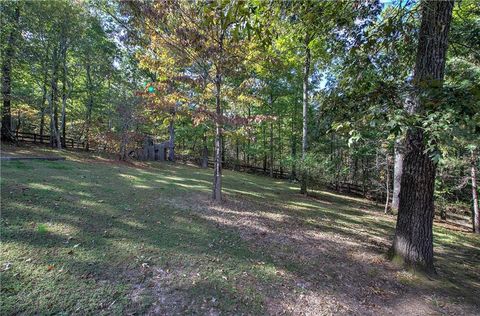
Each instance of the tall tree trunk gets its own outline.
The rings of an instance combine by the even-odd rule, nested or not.
[[[401,180],[403,169],[404,152],[404,148],[403,139],[397,139],[394,146],[394,167],[393,188],[393,192],[391,209],[395,212],[398,211],[399,205],[399,199],[401,184]]]
[[[4,141],[13,141],[14,137],[12,132],[11,119],[11,100],[12,64],[15,57],[15,43],[18,31],[18,27],[20,12],[19,3],[16,3],[12,21],[13,25],[7,40],[2,66],[2,94],[3,100],[1,132],[1,139]]]
[[[282,159],[283,155],[282,150],[283,152],[282,136],[281,121],[279,118],[278,123],[278,157],[280,173],[280,177],[283,178],[283,166]]]
[[[301,185],[300,194],[307,194],[307,175],[305,163],[307,148],[307,125],[308,107],[309,87],[308,83],[310,70],[310,50],[308,46],[310,39],[309,35],[307,35],[305,41],[305,60],[304,64],[303,85],[303,106],[302,121],[303,125],[302,134],[302,170]]]
[[[477,167],[476,162],[477,164],[477,158],[476,154],[473,150],[471,156],[471,172],[472,192],[473,212],[472,216],[473,222],[473,229],[474,233],[479,234],[480,234],[480,219],[479,202],[478,198],[477,179]]]
[[[405,142],[406,146],[401,183],[399,208],[395,236],[392,248],[391,254],[401,259],[406,265],[430,274],[436,273],[433,262],[433,236],[432,229],[434,213],[434,183],[436,171],[436,165],[425,151],[424,136],[423,130],[413,127],[408,130]],[[417,55],[413,80],[415,90],[409,109],[410,114],[422,112],[424,106],[423,99],[427,93],[431,93],[431,89],[440,88],[443,82],[449,31],[454,1],[422,1],[422,20],[419,35]],[[419,100],[422,93],[422,102]]]
[[[388,213],[388,209],[390,197],[390,176],[389,163],[390,165],[389,159],[389,155],[387,150],[386,157],[386,199],[385,203],[384,212],[386,214]]]
[[[61,122],[61,126],[60,128],[62,137],[61,138],[61,147],[66,147],[66,116],[67,92],[67,52],[68,48],[67,46],[66,39],[62,39],[62,59],[63,63],[62,68],[62,99]]]
[[[51,88],[49,101],[50,117],[50,145],[53,147],[57,146],[60,150],[61,146],[60,139],[58,128],[58,114],[56,102],[57,101],[58,85],[58,70],[59,48],[55,46],[54,51],[52,58],[52,75],[50,83]]]
[[[39,129],[40,139],[40,143],[43,143],[43,139],[45,122],[46,103],[47,99],[47,71],[45,74],[42,90],[42,98],[40,110],[40,125]]]
[[[247,152],[246,163],[249,167],[250,163],[250,157],[251,141],[250,136],[248,133],[247,146]],[[249,105],[248,107],[248,115],[249,119],[251,115],[251,109]]]
[[[203,151],[202,164],[202,168],[208,168],[208,154],[207,137],[205,133],[204,132],[203,139]]]
[[[227,164],[226,155],[226,149],[225,151],[226,145],[226,141],[225,136],[222,132],[221,141],[221,160],[223,169]]]
[[[93,90],[92,82],[90,65],[90,61],[88,60],[86,64],[86,85],[88,98],[87,103],[86,109],[85,126],[85,150],[89,151],[90,147],[90,141],[89,137],[90,129],[91,119],[93,108],[93,93],[92,88]]]
[[[295,131],[295,126],[294,122],[295,118],[295,114],[293,118],[292,117],[291,132],[291,158],[292,162],[291,179],[292,181],[296,179],[297,175],[296,174],[296,150]]]
[[[119,158],[122,161],[126,161],[128,157],[127,148],[127,147],[129,140],[128,129],[129,131],[129,124],[126,122],[125,121],[122,125],[122,130],[120,147]]]
[[[58,149],[62,149],[61,138],[60,130],[59,128],[58,109],[58,105],[55,97],[55,102],[53,103],[54,107],[54,119],[55,127],[54,125],[55,131],[55,145],[56,145]]]
[[[235,170],[239,170],[240,168],[240,162],[239,155],[240,149],[239,140],[237,137],[236,142],[236,157],[235,166]]]
[[[270,122],[270,177],[273,177],[274,175],[274,155],[273,136],[273,122]]]
[[[175,161],[175,132],[174,123],[173,119],[171,119],[169,125],[169,155],[168,159],[171,161]]]
[[[274,155],[273,136],[273,121],[270,122],[269,149],[269,173],[270,177],[273,177],[274,175],[273,171],[274,167]],[[270,114],[273,115],[273,104],[274,102],[272,92],[270,92],[269,98]]]
[[[215,89],[216,109],[215,132],[215,141],[214,164],[214,171],[213,188],[212,197],[215,202],[222,202],[222,161],[221,162],[222,154],[222,126],[221,119],[222,115],[221,102],[221,74],[217,64],[215,83]]]
[[[266,140],[266,128],[265,124],[262,124],[263,143],[263,173],[266,174],[267,166],[267,157]]]

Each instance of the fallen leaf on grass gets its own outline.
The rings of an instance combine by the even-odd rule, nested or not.
[[[10,269],[12,265],[12,264],[11,262],[7,262],[3,264],[3,268],[2,271],[6,271]]]

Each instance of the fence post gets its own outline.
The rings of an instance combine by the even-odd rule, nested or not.
[[[36,143],[36,134],[34,132],[33,136],[34,134],[34,143]]]
[[[71,139],[71,147],[74,148],[74,141],[75,140]]]

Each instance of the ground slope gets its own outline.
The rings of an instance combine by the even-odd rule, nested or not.
[[[472,234],[435,227],[435,247],[439,280],[426,280],[401,269],[384,259],[394,230],[394,216],[383,216],[380,209],[368,201],[318,190],[310,197],[299,196],[297,186],[283,181],[226,171],[224,178],[225,205],[213,205],[209,200],[212,171],[184,165],[165,163],[124,164],[66,151],[67,161],[21,161],[1,162],[1,216],[1,314],[65,313],[96,314],[180,314],[189,313],[212,314],[366,314],[480,314],[480,239]]]

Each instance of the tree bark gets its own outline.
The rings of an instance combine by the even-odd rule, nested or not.
[[[205,133],[204,132],[203,139],[203,151],[202,164],[202,168],[208,168],[208,154],[207,137]]]
[[[273,138],[273,122],[270,122],[270,177],[273,177],[274,175],[274,148],[273,143],[274,145]]]
[[[86,109],[85,126],[85,150],[89,151],[90,147],[90,141],[89,136],[91,120],[92,113],[93,107],[93,91],[90,65],[90,61],[88,60],[86,64],[86,85],[88,98],[87,103]]]
[[[67,94],[67,53],[68,49],[67,42],[66,38],[62,38],[62,95],[62,101],[61,120],[61,124],[60,128],[61,132],[61,147],[66,148],[66,107],[68,95]]]
[[[397,139],[395,143],[394,166],[393,189],[392,203],[391,207],[392,211],[398,211],[399,205],[399,197],[401,185],[401,179],[403,170],[404,150],[404,145],[402,139]]]
[[[246,163],[249,167],[250,163],[250,158],[251,142],[251,138],[249,134],[248,133],[247,145],[246,162]],[[251,115],[251,109],[249,105],[248,107],[248,116],[250,119]]]
[[[240,168],[240,162],[239,155],[240,149],[239,140],[237,137],[236,142],[236,157],[235,166],[234,170],[239,170]]]
[[[53,147],[57,147],[61,149],[60,137],[58,129],[58,114],[56,102],[57,101],[58,85],[58,64],[59,54],[58,47],[54,47],[54,52],[52,56],[52,75],[50,83],[51,88],[49,101],[50,117],[50,145]]]
[[[39,129],[40,139],[40,143],[43,143],[43,139],[45,122],[45,116],[46,106],[45,104],[47,100],[47,72],[45,72],[45,75],[42,90],[42,98],[40,112],[40,125]]]
[[[128,157],[127,151],[127,147],[129,140],[128,129],[129,131],[129,126],[128,122],[124,122],[122,125],[122,129],[121,140],[120,146],[119,159],[123,161],[126,161]]]
[[[434,183],[436,171],[436,165],[425,151],[424,136],[423,130],[413,127],[408,130],[405,143],[406,147],[401,181],[400,202],[395,235],[391,253],[395,257],[400,258],[406,265],[429,274],[435,274],[433,259],[433,236],[432,229],[434,213]],[[425,105],[420,100],[419,96],[425,97],[430,89],[441,87],[443,82],[447,47],[449,43],[447,39],[452,15],[454,1],[422,1],[422,20],[419,35],[417,54],[413,80],[415,90],[409,108],[409,113],[420,113]]]
[[[302,170],[301,185],[300,194],[307,194],[307,173],[305,169],[305,163],[307,148],[308,147],[307,140],[307,127],[308,105],[309,87],[308,83],[310,70],[310,50],[308,46],[310,38],[307,34],[305,41],[305,55],[303,83],[303,106],[302,121],[303,125],[302,134]]]
[[[212,197],[215,202],[222,202],[222,160],[221,162],[222,154],[222,128],[221,119],[222,115],[221,102],[221,73],[218,65],[217,65],[215,81],[215,89],[216,109],[215,132],[215,142],[214,165],[214,171],[213,188]]]
[[[472,151],[471,158],[471,172],[472,192],[473,212],[472,216],[473,220],[473,232],[477,234],[480,234],[480,219],[479,202],[478,198],[477,179],[477,168],[476,164],[477,160],[477,157],[474,151]]]
[[[280,177],[283,178],[283,163],[282,161],[283,153],[282,134],[281,121],[279,118],[278,123],[278,156],[277,161],[278,159],[279,165]]]
[[[266,128],[265,124],[262,124],[263,143],[263,173],[266,174],[267,166],[267,157],[266,140]]]
[[[173,117],[170,121],[169,126],[169,155],[168,159],[171,161],[175,161],[175,131]]]
[[[294,122],[295,118],[296,115],[293,115],[292,119],[291,130],[291,156],[292,162],[291,179],[292,181],[296,179],[297,175],[296,174],[296,149],[295,130],[295,126]],[[295,112],[293,113],[296,114]]]
[[[388,209],[390,197],[390,180],[389,159],[389,155],[387,150],[386,157],[386,198],[384,210],[384,214],[386,214],[388,213]]]
[[[14,141],[14,137],[12,132],[11,119],[11,102],[12,94],[11,96],[12,64],[15,57],[15,43],[17,35],[20,12],[19,3],[16,3],[15,9],[13,15],[13,24],[7,40],[3,61],[2,66],[2,94],[3,100],[1,132],[1,139],[4,141]]]
[[[269,144],[269,174],[273,179],[274,174],[273,169],[274,171],[274,148],[273,143],[274,145],[273,138],[273,122],[270,122]],[[272,116],[273,112],[273,104],[274,102],[272,92],[270,92],[269,99],[270,113]]]

